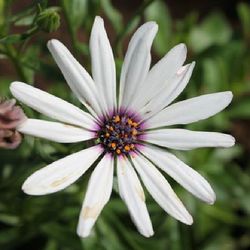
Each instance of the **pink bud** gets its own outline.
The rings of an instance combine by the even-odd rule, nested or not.
[[[0,104],[0,148],[14,149],[14,148],[18,147],[21,142],[22,138],[21,134],[16,130],[17,126],[27,119],[23,111],[20,107],[15,105],[16,101],[13,99],[11,100],[1,101]]]
[[[15,105],[16,102],[13,98],[12,100],[8,100],[6,101],[0,102],[0,129],[14,129],[23,122],[26,118],[26,117],[24,113],[20,107]]]

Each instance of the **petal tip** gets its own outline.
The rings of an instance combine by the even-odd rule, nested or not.
[[[98,22],[103,23],[103,18],[99,16],[96,16],[94,22],[94,23]]]
[[[78,224],[77,231],[77,235],[82,238],[85,238],[89,236],[91,232],[91,230],[93,226],[93,222],[89,220],[85,221],[84,225]]]
[[[216,199],[216,195],[213,191],[212,189],[212,192],[211,192],[209,197],[208,197],[204,200],[207,204],[212,205],[215,203]]]
[[[227,97],[228,103],[228,104],[231,103],[232,99],[233,99],[233,95],[232,91],[226,91],[225,93]]]
[[[147,25],[149,29],[158,27],[158,24],[154,21],[150,21],[144,24]]]
[[[31,190],[33,189],[30,189],[28,185],[25,184],[27,183],[24,183],[21,188],[24,193],[30,195],[37,195]]]
[[[215,203],[216,198],[210,200],[209,201],[208,199],[207,204],[212,205]]]
[[[180,49],[185,51],[186,53],[187,51],[187,47],[185,43],[181,43],[176,46],[176,47]]]
[[[188,215],[183,222],[184,223],[187,225],[192,225],[193,223],[193,219],[191,215],[189,213]]]
[[[47,46],[50,50],[51,49],[61,44],[62,43],[58,40],[56,39],[52,39],[47,42]]]
[[[236,141],[234,137],[230,135],[231,141],[231,142],[230,146],[234,146]]]
[[[139,231],[141,235],[142,234],[144,237],[148,238],[153,236],[154,234],[154,232],[152,228],[151,228],[147,230],[146,229],[142,231],[142,230]]]
[[[24,86],[28,84],[19,81],[15,81],[11,83],[9,88],[10,88],[11,91],[16,89],[17,88],[21,86]]]

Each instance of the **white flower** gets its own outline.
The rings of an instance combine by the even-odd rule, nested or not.
[[[138,174],[148,191],[156,201],[167,213],[185,224],[192,224],[192,218],[167,181],[156,167],[165,172],[191,193],[200,199],[210,204],[214,203],[215,195],[208,182],[198,173],[163,148],[187,150],[203,147],[232,147],[235,141],[233,137],[226,134],[211,132],[197,132],[184,129],[168,128],[164,126],[192,123],[212,116],[224,109],[233,99],[230,91],[204,95],[179,102],[171,104],[186,86],[191,76],[194,66],[194,62],[183,66],[187,52],[184,44],[179,44],[171,50],[155,65],[150,69],[151,56],[150,51],[153,40],[157,30],[157,24],[150,22],[144,24],[134,34],[129,44],[122,68],[119,89],[119,97],[117,102],[116,93],[116,76],[114,59],[111,47],[105,31],[103,21],[100,17],[96,17],[92,30],[90,40],[90,48],[92,64],[92,78],[61,42],[54,40],[48,41],[48,47],[71,89],[83,105],[88,109],[88,113],[59,98],[21,82],[13,82],[10,88],[12,93],[17,99],[39,112],[61,122],[56,122],[33,119],[29,119],[19,126],[18,131],[22,133],[62,143],[68,143],[79,142],[91,139],[97,141],[96,145],[68,156],[53,163],[32,174],[25,182],[22,187],[25,193],[32,195],[42,195],[56,192],[65,188],[76,181],[96,160],[101,159],[91,175],[80,215],[77,231],[78,235],[84,237],[88,236],[97,218],[110,197],[112,188],[114,167],[116,161],[119,192],[127,206],[132,219],[140,233],[147,237],[153,235],[152,226],[145,202],[145,197]]]

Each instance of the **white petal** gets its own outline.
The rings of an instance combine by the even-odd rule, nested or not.
[[[99,17],[96,17],[92,30],[90,40],[90,47],[92,67],[92,75],[95,82],[99,91],[98,95],[104,100],[105,107],[103,107],[106,113],[113,111],[116,106],[116,77],[115,64],[112,50],[104,27],[103,19]]]
[[[148,145],[143,148],[143,154],[147,157],[156,165],[165,172],[186,189],[198,198],[210,204],[213,204],[216,198],[215,194],[210,185],[199,173],[191,168],[172,154],[161,149],[156,147],[148,146]]]
[[[67,124],[60,123],[41,120],[35,119],[28,119],[22,123],[17,129],[20,132],[24,134],[42,138],[53,141],[63,143],[70,143],[83,141],[88,140],[94,138],[94,132],[91,132],[82,128],[75,127]]]
[[[178,124],[186,124],[194,122],[205,119],[214,115],[222,110],[229,105],[233,97],[232,92],[228,91],[227,92],[223,92],[211,94],[204,95],[197,97],[185,100],[185,101],[178,102],[166,108],[157,114],[153,117],[149,119],[147,123],[149,128],[153,128]]]
[[[160,129],[158,130],[150,131],[145,134],[145,141],[161,146],[170,148],[174,149],[185,150],[189,150],[202,147],[230,147],[234,145],[235,139],[230,135],[221,133],[213,132],[204,132],[192,131],[184,129]]]
[[[128,160],[120,157],[117,162],[117,172],[119,192],[122,199],[123,199],[127,206],[131,216],[131,218],[135,224],[139,232],[145,237],[149,237],[153,235],[153,230],[151,222],[146,206],[144,193],[142,187],[134,169],[132,167]]]
[[[179,44],[170,50],[159,62],[155,64],[149,72],[141,88],[141,94],[138,93],[137,97],[133,101],[131,105],[136,111],[141,108],[145,105],[153,98],[157,96],[161,93],[164,92],[165,99],[170,94],[174,83],[173,79],[177,72],[181,67],[186,59],[187,49],[185,44]]]
[[[31,86],[27,84],[20,82],[13,82],[10,87],[11,92],[13,96],[23,103],[29,106],[35,110],[47,116],[60,121],[63,122],[82,127],[92,130],[94,128],[95,124],[94,118],[89,114],[83,111],[77,107],[59,98],[37,88]]]
[[[134,95],[136,95],[137,91],[140,87],[144,80],[149,70],[151,59],[150,51],[152,43],[157,31],[158,27],[154,22],[148,22],[141,26],[135,33],[131,39],[128,48],[124,61],[121,72],[120,85],[119,98],[120,106],[127,107],[130,103]]]
[[[77,231],[78,235],[82,237],[87,237],[90,233],[91,230],[103,208],[108,201],[110,197],[112,189],[113,179],[113,172],[114,166],[113,168],[114,163],[113,158],[111,155],[106,154],[94,170],[89,181],[86,194],[84,200],[80,215],[79,220]]]
[[[188,212],[171,187],[167,181],[163,176],[156,168],[156,167],[143,156],[139,154],[132,158],[133,163],[143,182],[149,192],[156,201],[165,211],[178,220],[184,223],[189,225],[193,223],[192,216]]]
[[[27,178],[22,187],[24,192],[30,195],[43,195],[56,192],[65,188],[75,182],[78,178],[82,176],[88,168],[89,168],[102,152],[100,146],[95,146],[70,155],[66,157],[56,161],[49,165],[37,171]]]
[[[195,65],[194,61],[193,63],[183,66],[175,75],[170,82],[170,83],[165,85],[164,89],[156,96],[151,98],[151,99],[139,112],[141,116],[145,119],[151,118],[152,116],[156,114],[174,100],[182,91],[186,86],[192,74],[193,69]]]
[[[68,84],[74,93],[83,104],[87,107],[90,112],[94,115],[98,114],[99,115],[101,114],[101,110],[98,101],[97,96],[97,92],[96,87],[91,77],[86,71],[72,55],[69,51],[60,41],[53,39],[48,42],[48,47],[50,51]]]

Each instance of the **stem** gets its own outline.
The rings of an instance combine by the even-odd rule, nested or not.
[[[178,222],[179,235],[180,241],[180,249],[191,250],[195,250],[196,248],[194,242],[193,232],[191,227],[188,227],[180,222]]]
[[[19,77],[21,81],[28,82],[28,79],[25,73],[21,63],[18,56],[16,49],[11,45],[6,45],[5,48],[6,48],[6,52],[12,62]]]
[[[70,19],[68,15],[68,13],[63,2],[64,1],[60,1],[62,2],[62,7],[65,17],[66,22],[69,32],[72,43],[72,47],[75,54],[76,55],[80,54],[78,53],[78,49],[76,35],[74,29],[70,23]]]
[[[130,28],[130,27],[134,21],[135,21],[137,17],[141,15],[141,14],[149,5],[155,1],[156,0],[147,0],[136,10],[132,17],[129,21],[125,26],[122,31],[118,34],[114,43],[114,45],[115,51],[118,56],[118,57],[122,57],[122,41],[125,36],[128,32]]]

